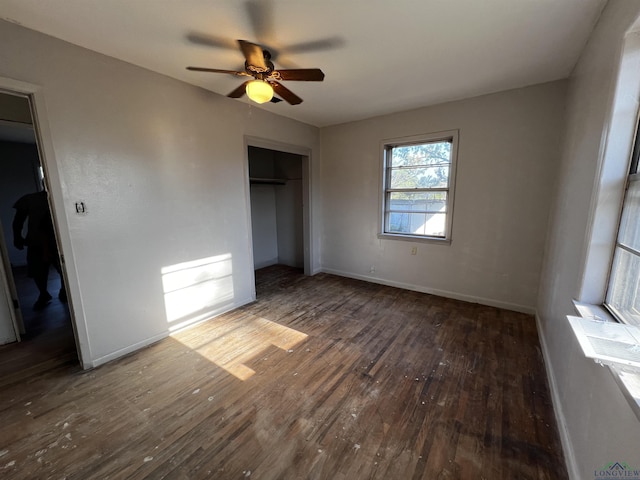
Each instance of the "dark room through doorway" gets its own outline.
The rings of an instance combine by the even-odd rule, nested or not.
[[[27,255],[28,245],[21,245],[13,231],[17,201],[28,194],[37,194],[30,198],[47,198],[45,191],[46,181],[35,133],[30,100],[27,96],[0,92],[0,248],[3,271],[2,286],[7,296],[12,325],[7,325],[7,315],[2,316],[4,332],[11,333],[8,327],[12,326],[15,336],[4,335],[0,351],[0,376],[5,380],[19,374],[20,370],[62,361],[78,364],[78,358],[70,311],[62,278],[52,265],[49,269],[46,285],[50,298],[43,297],[34,280],[28,275],[33,273],[33,261],[28,262],[32,267],[29,273]],[[53,263],[53,258],[57,257],[57,242],[53,233],[55,229],[49,209],[42,217],[49,218],[41,223],[47,225],[51,232],[51,246],[46,248],[46,257]],[[26,238],[28,228],[34,228],[27,217],[18,236]],[[44,209],[50,204],[47,199]]]

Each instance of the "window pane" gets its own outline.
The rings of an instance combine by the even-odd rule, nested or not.
[[[640,250],[640,181],[632,181],[629,185],[626,195],[620,227],[618,242],[627,246],[635,250]]]
[[[388,205],[388,209],[392,211],[416,211],[433,213],[438,212],[446,212],[447,202],[447,192],[393,192],[389,194]]]
[[[446,164],[450,163],[451,159],[451,142],[446,141],[415,145],[411,145],[396,147],[392,149],[391,163],[390,166],[416,166],[421,165]]]
[[[426,167],[404,168],[395,168],[391,169],[390,182],[389,188],[393,189],[408,188],[447,188],[449,181],[449,166]]]
[[[616,310],[619,315],[628,323],[640,326],[640,293],[639,289],[640,281],[640,258],[626,251],[621,248],[617,247],[613,264],[612,271],[611,285],[608,294],[607,303]]]
[[[414,137],[415,143],[410,143],[411,139],[397,139],[397,143],[387,143],[384,147],[384,162],[383,223],[382,234],[394,234],[421,237],[433,237],[446,240],[451,228],[452,199],[455,165],[453,155],[456,151],[457,139],[457,132],[441,132],[442,136],[426,135],[421,139]]]
[[[445,231],[446,213],[429,214],[423,213],[412,213],[388,212],[388,228],[387,232],[392,233],[396,233],[412,235],[423,235],[437,237],[445,237]]]

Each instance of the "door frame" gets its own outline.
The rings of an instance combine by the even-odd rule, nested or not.
[[[68,303],[78,356],[82,368],[87,369],[92,367],[90,347],[87,328],[82,301],[74,254],[64,207],[65,201],[62,190],[62,184],[48,121],[46,103],[42,87],[25,82],[4,77],[0,77],[0,92],[25,97],[29,100],[36,142],[41,166],[44,171],[55,234],[61,258],[61,267],[68,299]]]
[[[13,274],[11,270],[11,265],[6,244],[3,226],[0,223],[0,282],[7,298],[9,313],[14,332],[16,342],[21,342],[21,335],[26,333],[23,320],[22,313],[19,303],[17,291]]]
[[[18,299],[18,295],[16,289],[16,284],[11,271],[11,265],[5,242],[4,230],[0,223],[0,288],[4,289],[4,294],[7,300],[7,308],[13,329],[13,334],[16,340],[11,340],[7,343],[18,342],[22,341],[20,335],[25,334],[24,323],[22,320],[22,313]],[[1,345],[7,345],[4,343]]]
[[[302,167],[303,235],[304,271],[305,275],[313,275],[312,262],[313,256],[311,200],[312,196],[311,187],[311,161],[312,149],[308,147],[293,145],[263,138],[244,135],[244,149],[245,159],[244,163],[245,177],[245,187],[247,211],[247,225],[249,236],[249,256],[252,268],[254,263],[253,254],[253,236],[251,220],[250,186],[249,173],[249,147],[255,147],[293,154],[300,155]],[[252,299],[256,299],[255,286],[255,274],[254,277]]]

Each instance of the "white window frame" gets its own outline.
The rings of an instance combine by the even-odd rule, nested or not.
[[[631,157],[629,163],[629,168],[625,191],[618,226],[618,231],[614,248],[614,252],[609,269],[608,287],[605,296],[604,306],[615,318],[618,322],[639,326],[640,311],[634,314],[630,314],[631,318],[610,302],[615,285],[616,277],[614,271],[618,254],[623,251],[630,255],[640,258],[640,252],[624,244],[620,238],[620,230],[626,205],[629,189],[633,183],[640,182],[640,115],[636,122],[636,128]],[[638,296],[638,290],[636,289],[635,295]],[[636,280],[640,283],[640,278]]]
[[[381,142],[381,193],[378,238],[384,238],[423,242],[428,242],[450,244],[452,231],[454,205],[459,131],[455,130],[423,134],[407,137],[402,137],[386,139]],[[395,233],[386,231],[387,227],[387,203],[388,195],[392,190],[388,188],[390,173],[389,163],[390,159],[390,153],[393,148],[430,143],[436,143],[442,141],[447,141],[451,143],[451,162],[449,178],[449,185],[445,188],[431,189],[433,188],[417,189],[415,191],[447,191],[447,207],[445,219],[445,233],[444,237],[418,234]]]

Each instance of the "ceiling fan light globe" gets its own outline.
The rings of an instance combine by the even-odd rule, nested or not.
[[[248,83],[246,87],[246,92],[249,98],[253,101],[259,104],[265,103],[270,101],[273,97],[274,92],[272,86],[268,83],[262,80],[253,80]]]

